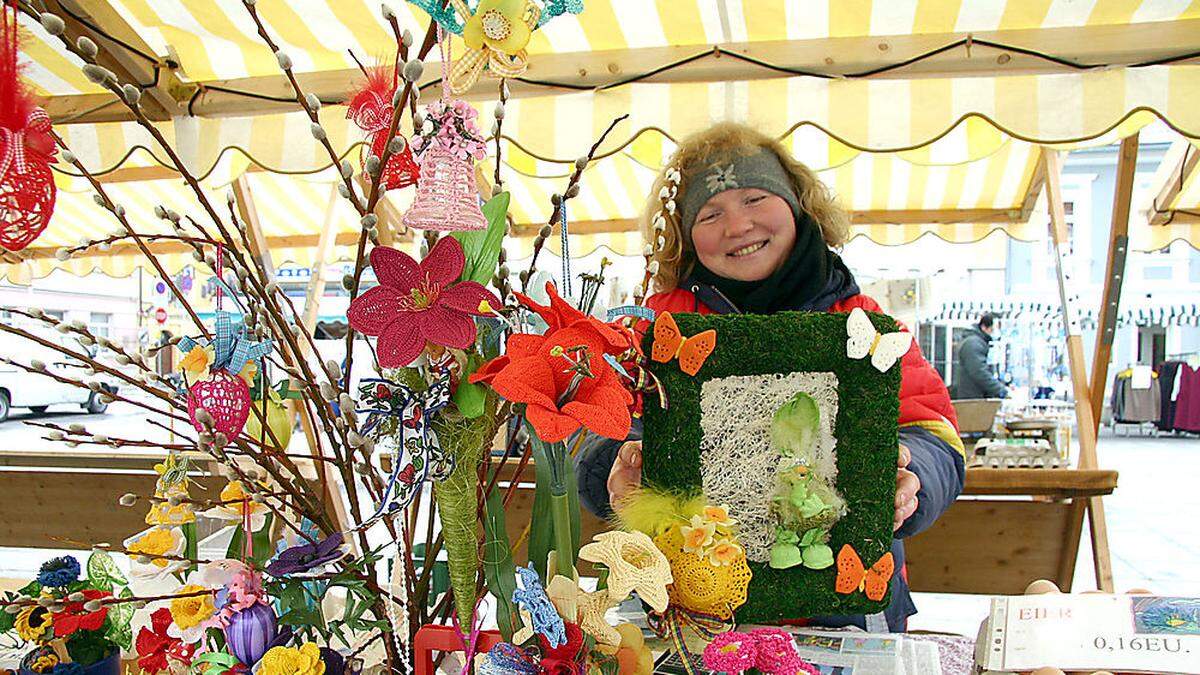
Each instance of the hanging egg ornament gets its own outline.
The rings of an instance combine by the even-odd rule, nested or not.
[[[187,403],[189,418],[198,432],[207,431],[197,417],[202,409],[211,417],[213,431],[225,434],[227,438],[233,439],[242,431],[250,414],[251,396],[248,386],[244,379],[221,369],[217,369],[212,371],[209,379],[199,381],[192,384],[188,391]]]
[[[35,106],[31,94],[19,79],[17,62],[18,46],[16,6],[5,2],[0,6],[0,246],[12,252],[25,248],[45,230],[53,213],[56,199],[56,188],[50,167],[56,153],[49,117],[45,111]]]

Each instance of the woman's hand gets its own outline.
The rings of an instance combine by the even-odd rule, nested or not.
[[[906,468],[912,458],[909,449],[901,443],[899,450],[895,499],[895,505],[893,529],[894,533],[916,510],[918,505],[917,494],[920,488],[920,481],[916,474]],[[610,476],[610,492],[613,479]],[[640,466],[640,453],[639,455],[639,468]]]
[[[607,485],[611,505],[615,510],[623,499],[641,485],[642,461],[642,441],[628,441],[621,446],[615,459],[607,481]]]

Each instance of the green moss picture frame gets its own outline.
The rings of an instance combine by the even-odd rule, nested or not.
[[[831,529],[829,545],[835,556],[844,544],[851,544],[868,568],[891,548],[898,438],[900,364],[880,373],[867,358],[855,360],[846,356],[848,313],[785,312],[772,315],[702,315],[689,313],[673,314],[683,336],[692,336],[710,328],[717,332],[717,345],[694,377],[681,371],[677,360],[649,366],[667,392],[668,407],[664,409],[655,397],[648,397],[644,406],[643,479],[649,487],[693,493],[703,492],[701,473],[701,388],[707,380],[735,376],[801,373],[833,373],[837,379],[837,411],[832,430],[836,445],[837,488],[847,502],[847,512]],[[746,602],[736,613],[740,623],[771,623],[823,615],[868,614],[882,611],[890,602],[892,586],[880,601],[871,601],[861,591],[845,595],[834,592],[838,566],[815,571],[801,566],[780,570],[751,561],[752,577]],[[867,313],[876,330],[889,333],[898,330],[896,322],[885,314]],[[650,329],[645,338],[644,350],[650,354],[654,332]]]

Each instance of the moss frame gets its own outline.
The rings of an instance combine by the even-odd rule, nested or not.
[[[695,494],[700,492],[701,388],[706,380],[731,376],[805,372],[833,372],[838,378],[838,413],[833,427],[837,445],[837,487],[849,504],[848,513],[833,526],[829,543],[835,554],[847,543],[855,548],[868,568],[891,548],[898,438],[900,364],[881,374],[867,359],[853,360],[846,357],[847,313],[783,312],[771,315],[726,315],[672,314],[685,337],[713,328],[717,333],[717,346],[694,377],[682,373],[676,360],[649,366],[667,393],[669,406],[665,411],[655,397],[647,397],[644,408],[643,479],[649,487]],[[798,567],[778,571],[760,563],[750,563],[753,574],[746,603],[736,612],[739,623],[771,623],[822,615],[867,614],[882,611],[890,602],[891,588],[881,601],[871,601],[858,591],[845,596],[835,592],[836,565],[821,571]],[[885,314],[867,313],[873,325],[882,333],[898,330],[896,322]],[[648,354],[653,342],[653,330],[648,331],[643,345]]]

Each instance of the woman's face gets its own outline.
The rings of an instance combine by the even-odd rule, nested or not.
[[[766,279],[781,267],[791,252],[796,238],[795,224],[791,209],[784,199],[768,191],[756,188],[740,188],[723,191],[710,198],[697,213],[692,230],[692,239],[699,261],[710,271],[725,278],[744,281],[756,281]]]

